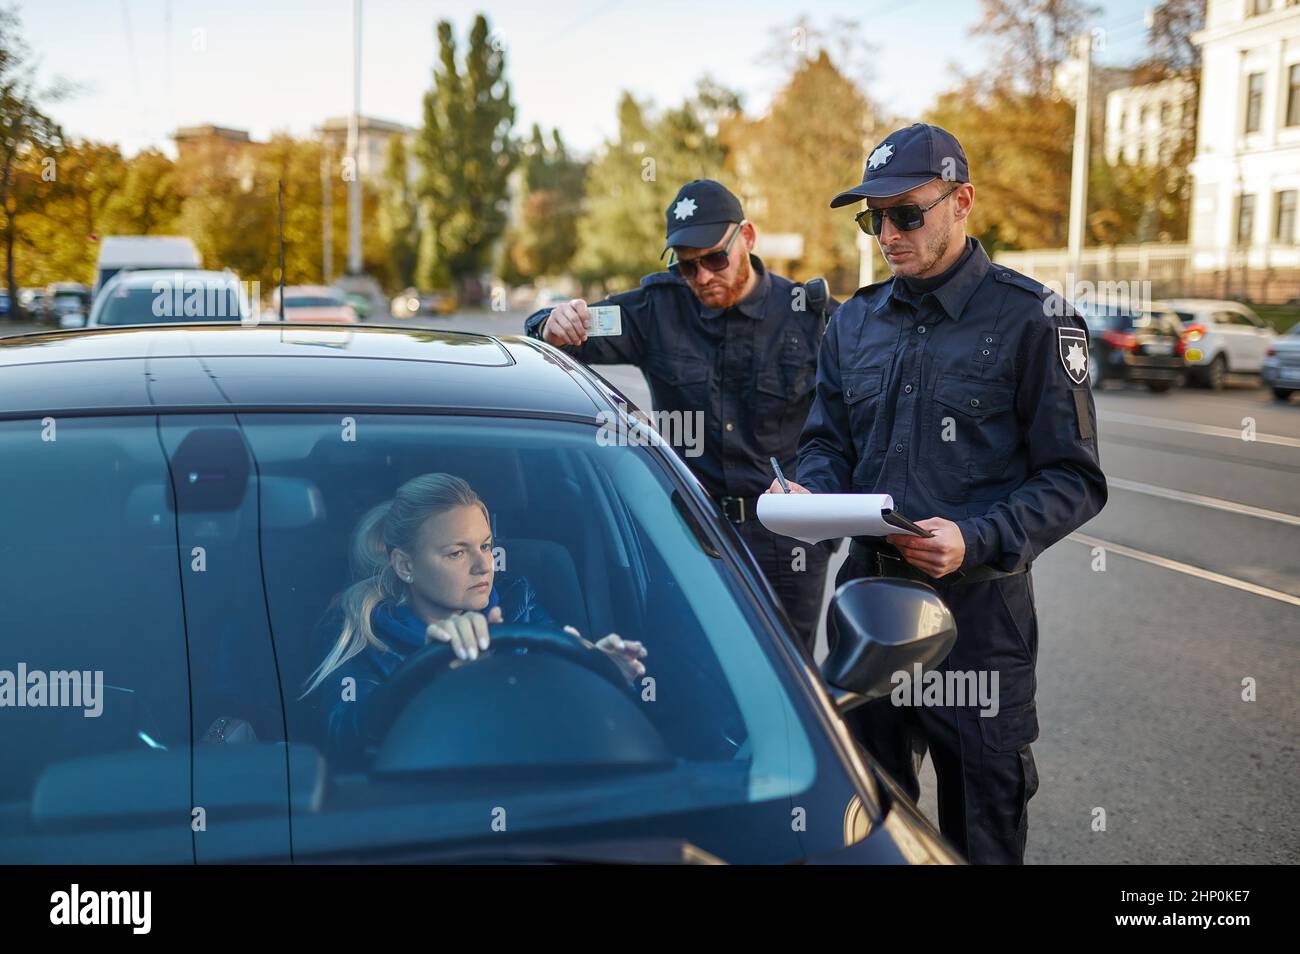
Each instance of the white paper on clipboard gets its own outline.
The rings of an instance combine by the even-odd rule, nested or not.
[[[768,530],[811,543],[851,536],[879,536],[913,532],[888,521],[893,513],[893,496],[885,494],[788,494],[764,493],[758,497],[757,517]]]

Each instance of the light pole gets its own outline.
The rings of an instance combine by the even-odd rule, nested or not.
[[[1067,272],[1064,288],[1068,297],[1072,297],[1071,285],[1078,281],[1086,227],[1089,144],[1090,83],[1092,48],[1092,36],[1090,32],[1077,37],[1076,48],[1080,65],[1073,146],[1070,209],[1068,233]]]
[[[349,119],[347,148],[351,163],[348,197],[349,241],[348,270],[349,275],[360,275],[362,270],[361,233],[361,189],[359,167],[359,130],[361,87],[361,0],[354,0],[354,50],[353,69],[354,89],[353,106]]]

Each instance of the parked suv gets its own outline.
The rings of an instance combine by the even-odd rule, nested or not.
[[[1232,301],[1200,299],[1177,299],[1163,304],[1175,311],[1183,323],[1187,365],[1190,370],[1190,383],[1218,390],[1225,386],[1228,372],[1260,373],[1267,349],[1277,336],[1271,327],[1246,306]]]

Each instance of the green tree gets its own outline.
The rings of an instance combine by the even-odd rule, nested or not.
[[[125,163],[124,175],[105,208],[106,230],[116,234],[141,235],[172,234],[185,199],[179,188],[174,162],[157,149],[144,149]]]
[[[520,199],[516,209],[516,222],[508,234],[501,270],[503,277],[512,283],[562,274],[569,266],[577,249],[577,223],[581,210],[586,164],[571,158],[558,130],[553,130],[549,140],[535,123],[529,139],[522,147]]]
[[[716,122],[710,117],[717,107],[717,89],[705,83],[695,95],[680,106],[656,115],[625,91],[619,102],[618,138],[608,142],[589,170],[583,209],[578,226],[578,249],[572,268],[583,283],[627,287],[638,282],[641,277],[664,267],[662,255],[664,218],[668,205],[683,183],[698,178],[725,178],[727,147],[720,141]]]
[[[43,91],[37,90],[29,50],[19,34],[19,19],[12,9],[0,7],[0,241],[4,245],[6,287],[10,290],[12,314],[17,318],[21,311],[18,301],[15,266],[16,247],[25,242],[21,223],[32,218],[28,213],[35,211],[50,195],[57,180],[57,153],[62,145],[63,136],[60,127],[39,107],[42,100],[55,101],[67,91],[58,87]]]
[[[415,280],[419,239],[416,223],[414,192],[408,177],[408,160],[405,142],[403,136],[394,136],[389,143],[383,179],[383,188],[377,221],[378,229],[383,241],[385,260],[384,274],[387,288],[392,293],[414,285]]]
[[[838,68],[825,47],[809,57],[797,61],[785,86],[775,96],[767,116],[733,129],[733,138],[740,143],[735,156],[741,175],[747,210],[760,228],[768,232],[800,234],[803,238],[803,254],[793,267],[799,277],[825,276],[835,289],[851,289],[857,286],[858,265],[857,226],[843,211],[829,209],[829,199],[860,173],[867,144],[887,132],[878,121],[876,110],[858,86]]]
[[[509,175],[516,159],[516,147],[511,137],[515,111],[505,73],[505,55],[498,42],[491,38],[487,19],[480,14],[474,20],[463,65],[459,63],[451,22],[438,22],[439,62],[434,71],[433,86],[424,96],[423,125],[416,138],[415,153],[421,171],[416,185],[421,229],[417,274],[422,287],[458,287],[463,299],[477,300],[482,296],[475,279],[488,266],[494,244],[505,229]]]
[[[1074,108],[1056,89],[1060,68],[1068,56],[1070,40],[1081,32],[1094,9],[1076,0],[982,0],[983,16],[972,34],[986,38],[993,58],[989,70],[974,76],[960,76],[954,88],[940,96],[925,120],[942,126],[957,136],[966,151],[977,194],[970,228],[991,252],[1000,247],[1022,248],[1064,245],[1067,231]]]

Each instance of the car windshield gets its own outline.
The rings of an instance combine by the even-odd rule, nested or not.
[[[101,325],[125,325],[167,322],[209,321],[238,321],[247,315],[235,284],[222,281],[186,281],[182,283],[161,279],[150,286],[132,285],[106,290],[107,298],[96,322]]]
[[[449,846],[496,846],[503,831],[565,842],[618,838],[684,839],[730,861],[788,860],[844,845],[845,812],[858,796],[833,753],[765,615],[725,558],[708,542],[664,464],[646,447],[609,445],[590,424],[444,416],[243,414],[59,420],[57,442],[32,441],[27,422],[0,422],[0,524],[6,527],[0,561],[7,618],[6,656],[30,672],[82,674],[84,687],[102,678],[94,719],[77,707],[10,709],[0,746],[0,859],[83,857],[91,844],[110,858],[266,858],[288,853],[285,805],[291,806],[294,857],[435,853]],[[413,487],[462,485],[483,503],[429,511],[483,520],[464,548],[437,551],[438,536],[412,537],[418,572],[480,552],[493,571],[489,602],[505,614],[498,646],[473,661],[415,658],[429,637],[413,596],[387,571],[391,524],[372,539],[367,520]],[[642,644],[644,673],[630,675],[598,641],[610,634]],[[180,806],[202,806],[209,836],[191,841],[187,808],[178,827],[161,821]],[[335,648],[345,645],[357,654],[305,691]],[[422,576],[421,605],[460,579]],[[345,628],[368,618],[374,639],[346,644]],[[364,746],[339,725],[377,731]],[[435,534],[423,511],[417,509],[419,533]]]

